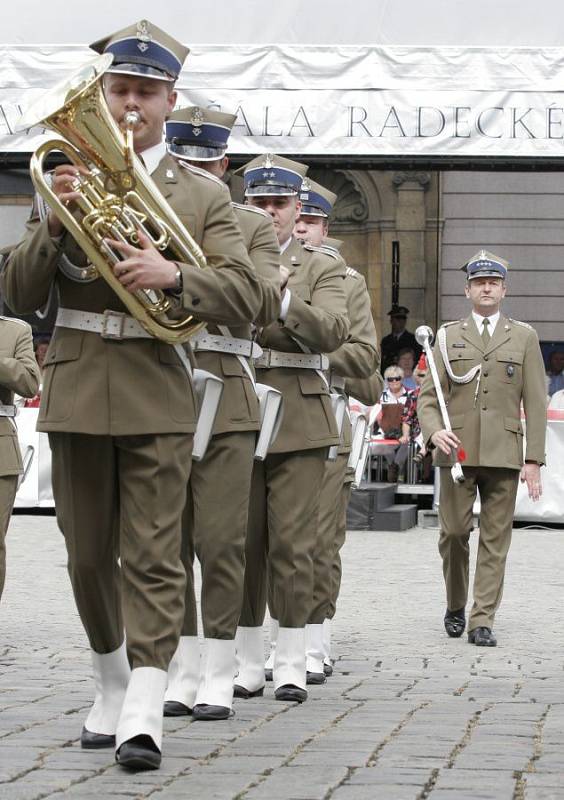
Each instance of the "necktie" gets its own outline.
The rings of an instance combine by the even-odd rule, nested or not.
[[[487,346],[491,338],[488,328],[489,324],[490,324],[488,319],[484,317],[483,322],[483,330],[481,335],[485,346]]]

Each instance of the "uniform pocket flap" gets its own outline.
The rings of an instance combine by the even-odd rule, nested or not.
[[[227,377],[233,376],[240,377],[246,377],[246,373],[243,366],[235,355],[223,354],[221,356],[221,367],[223,375]]]
[[[45,358],[44,364],[47,365],[70,361],[78,360],[81,354],[82,346],[82,335],[73,336],[57,337],[52,343]]]
[[[481,360],[481,355],[475,350],[468,350],[452,348],[448,350],[448,357],[450,362],[471,360],[475,362]]]
[[[303,370],[298,375],[298,379],[302,395],[321,394],[329,394],[328,389],[321,377],[312,370]]]
[[[454,430],[463,428],[465,419],[465,415],[458,415],[450,417],[451,428]]]
[[[499,350],[497,353],[497,360],[499,361],[521,365],[522,365],[523,361],[523,353],[516,351],[503,350]]]
[[[504,419],[504,426],[506,430],[516,433],[523,434],[523,429],[520,420],[512,418],[506,417]]]

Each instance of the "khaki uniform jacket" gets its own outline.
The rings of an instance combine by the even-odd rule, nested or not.
[[[293,238],[291,243],[280,257],[280,262],[289,269],[288,287],[291,291],[291,300],[285,321],[277,321],[259,331],[258,341],[262,347],[285,352],[299,353],[303,352],[294,339],[298,339],[315,353],[328,353],[337,349],[347,338],[349,326],[346,310],[346,300],[343,287],[345,268],[342,258],[329,255],[320,249],[303,247]],[[257,369],[258,380],[279,389],[284,396],[284,415],[280,431],[270,451],[274,453],[292,452],[336,445],[339,439],[327,385],[315,370],[295,368]]]
[[[258,400],[249,375],[236,355],[199,350],[196,354],[197,366],[214,374],[224,380],[224,388],[214,427],[213,434],[219,434],[236,431],[259,430],[260,422]],[[268,324],[277,318],[280,310],[279,247],[270,216],[256,207],[232,204],[251,261],[261,282],[262,298],[261,308],[256,323],[262,325]],[[232,336],[251,340],[250,324],[242,326],[228,326]],[[211,334],[221,333],[216,326],[209,325],[208,329]]]
[[[11,406],[14,402],[14,393],[27,397],[33,397],[38,391],[40,379],[40,371],[34,355],[31,329],[28,323],[0,316],[0,404]],[[22,474],[22,464],[16,429],[11,418],[0,417],[0,477]]]
[[[45,362],[45,371],[38,429],[104,435],[124,435],[191,432],[195,431],[196,407],[191,387],[177,354],[170,345],[149,339],[107,340],[96,334],[58,327],[55,331]],[[204,252],[212,269],[202,269],[181,263],[184,284],[183,303],[186,309],[203,321],[239,325],[254,320],[262,305],[262,290],[249,259],[231,207],[227,189],[198,170],[180,167],[172,157],[165,155],[152,176],[165,198]],[[126,311],[103,278],[87,284],[70,279],[59,268],[59,256],[63,251],[75,265],[86,264],[85,256],[67,232],[58,243],[50,238],[46,222],[32,215],[24,238],[8,256],[3,275],[4,295],[9,306],[18,313],[27,313],[45,305],[52,284],[56,281],[61,307],[100,313],[107,309]]]
[[[379,369],[380,359],[376,332],[372,316],[370,299],[364,277],[357,271],[347,266],[345,279],[343,285],[346,297],[348,318],[350,322],[349,334],[345,343],[329,355],[330,369],[331,375],[342,377],[367,378]],[[349,452],[351,447],[351,426],[347,415],[343,426],[342,441],[339,453]]]
[[[546,397],[544,367],[536,332],[529,325],[500,316],[493,334],[486,347],[471,315],[466,319],[446,325],[448,358],[455,375],[465,375],[476,363],[483,367],[476,397],[476,378],[466,384],[455,384],[448,377],[437,345],[433,351],[453,430],[460,439],[466,454],[463,466],[480,466],[519,469],[523,463],[523,430],[520,417],[520,406],[522,401],[527,421],[527,443],[525,459],[540,463],[545,463]],[[418,399],[417,411],[425,441],[429,442],[431,435],[444,428],[431,376],[429,370]],[[436,450],[436,465],[448,466],[453,460]]]

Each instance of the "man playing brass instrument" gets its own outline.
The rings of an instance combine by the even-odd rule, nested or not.
[[[61,226],[53,209],[42,222],[35,207],[24,238],[9,256],[3,278],[6,301],[19,313],[42,307],[54,282],[58,288],[61,308],[45,364],[45,378],[38,428],[49,433],[53,459],[53,485],[58,519],[69,553],[69,571],[77,605],[92,648],[96,696],[82,733],[82,747],[115,747],[118,763],[134,769],[158,768],[161,759],[162,713],[168,665],[178,643],[183,615],[185,574],[180,558],[180,524],[189,476],[196,407],[187,364],[172,347],[152,338],[125,309],[112,290],[96,274],[71,236]],[[233,215],[227,190],[195,171],[181,168],[166,152],[162,128],[177,99],[173,86],[189,50],[145,19],[91,45],[96,52],[113,53],[113,65],[104,77],[104,90],[112,116],[123,127],[126,115],[135,112],[140,121],[134,130],[134,149],[168,202],[205,253],[212,270],[166,260],[142,234],[139,247],[116,241],[112,243],[125,259],[115,265],[115,273],[127,290],[154,288],[174,290],[184,308],[206,322],[219,319],[233,325],[251,322],[259,311],[262,294]],[[78,172],[85,171],[69,165],[56,168],[52,186],[60,201],[75,209]]]
[[[478,489],[480,493],[480,534],[474,585],[474,601],[468,625],[468,641],[478,646],[495,646],[497,642],[492,630],[494,618],[502,596],[506,560],[511,540],[514,507],[519,478],[527,484],[529,496],[537,501],[541,492],[540,467],[545,461],[546,403],[543,362],[536,332],[528,324],[504,317],[499,311],[506,289],[507,262],[490,253],[481,250],[463,266],[467,278],[465,292],[472,308],[471,314],[465,319],[447,324],[439,330],[434,351],[438,374],[447,404],[452,431],[445,429],[431,375],[424,380],[417,409],[425,442],[436,448],[436,463],[440,470],[440,531],[439,550],[442,557],[447,600],[444,623],[447,634],[452,637],[460,637],[466,627],[465,608],[468,596],[469,564],[469,538],[472,527],[472,510]],[[464,483],[454,483],[449,468],[461,444],[466,456],[463,462]],[[521,402],[526,416],[527,431],[526,452],[523,460],[523,431],[520,415]]]

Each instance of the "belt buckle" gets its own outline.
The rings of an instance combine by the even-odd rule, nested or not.
[[[103,313],[103,322],[101,336],[102,338],[107,339],[119,340],[123,339],[124,329],[126,318],[126,314],[122,312],[119,312],[106,309]]]

